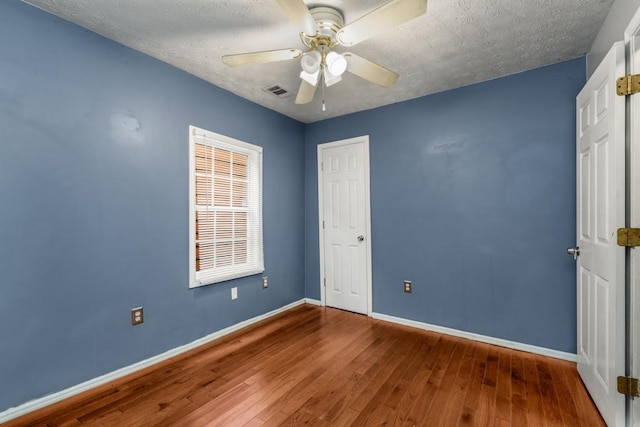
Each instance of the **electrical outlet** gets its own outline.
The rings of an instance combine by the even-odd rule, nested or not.
[[[142,324],[144,320],[144,316],[143,309],[142,307],[139,307],[131,309],[131,323],[133,326],[137,325]]]
[[[404,283],[404,292],[407,293],[412,293],[412,282],[409,280],[405,280]]]
[[[268,277],[264,276],[263,278],[262,276],[262,288],[264,289],[268,288]]]
[[[238,298],[238,294],[237,287],[233,287],[232,289],[231,287],[231,299],[234,300]]]

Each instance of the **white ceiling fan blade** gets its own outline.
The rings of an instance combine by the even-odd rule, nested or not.
[[[309,11],[309,10],[302,0],[275,0],[287,16],[289,20],[295,24],[301,31],[310,36],[314,36],[317,31],[316,23]]]
[[[400,75],[390,70],[372,62],[352,53],[344,53],[344,56],[347,60],[348,66],[346,71],[351,73],[370,82],[386,88],[394,84]]]
[[[352,46],[356,44],[388,29],[399,25],[425,13],[426,12],[427,0],[394,0],[389,2],[377,9],[365,15],[338,31],[337,38],[342,45],[348,46]]]
[[[294,59],[299,57],[302,55],[302,51],[298,49],[283,49],[277,50],[256,52],[239,54],[225,55],[222,59],[225,64],[231,66],[237,66],[255,64],[259,64]]]
[[[295,104],[306,104],[310,103],[313,99],[317,88],[317,83],[315,86],[310,84],[304,80],[302,80],[295,102]]]

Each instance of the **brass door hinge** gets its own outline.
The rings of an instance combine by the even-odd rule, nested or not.
[[[640,228],[620,228],[617,232],[617,245],[625,247],[635,247],[640,246]]]
[[[638,379],[624,376],[618,376],[617,379],[617,391],[621,394],[627,395],[635,397],[640,397],[639,383]]]
[[[640,74],[633,75],[629,75],[622,77],[618,78],[616,82],[616,91],[617,95],[621,96],[625,96],[634,94],[640,92]]]

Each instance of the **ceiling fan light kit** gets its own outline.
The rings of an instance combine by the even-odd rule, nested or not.
[[[300,74],[301,82],[295,104],[309,104],[313,99],[318,85],[329,87],[341,81],[343,73],[348,72],[375,84],[386,88],[394,84],[398,77],[397,73],[349,52],[339,53],[333,50],[337,46],[352,46],[395,26],[399,25],[425,13],[427,0],[392,0],[346,26],[341,11],[327,6],[314,6],[308,9],[303,0],[275,0],[290,20],[301,30],[299,34],[302,42],[308,49],[304,52],[296,48],[228,55],[222,57],[225,65],[234,66],[267,63],[277,61],[300,58],[300,63],[302,70]],[[321,110],[325,112],[324,96]]]

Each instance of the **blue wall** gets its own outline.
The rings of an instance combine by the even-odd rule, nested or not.
[[[93,378],[297,300],[304,296],[304,125],[249,102],[176,69],[15,0],[0,3],[0,411]],[[188,125],[192,124],[264,147],[264,234],[266,273],[271,287],[262,291],[259,276],[188,290]],[[145,324],[132,328],[128,310],[140,305],[145,307]],[[230,286],[239,286],[239,300],[230,301]]]
[[[575,243],[575,97],[585,82],[585,62],[582,58],[402,103],[311,124],[306,127],[306,296],[320,299],[317,200],[317,144],[356,136],[370,135],[373,301],[375,312],[574,353],[576,349],[575,263],[564,251]],[[402,280],[413,279],[414,293],[403,294]]]

